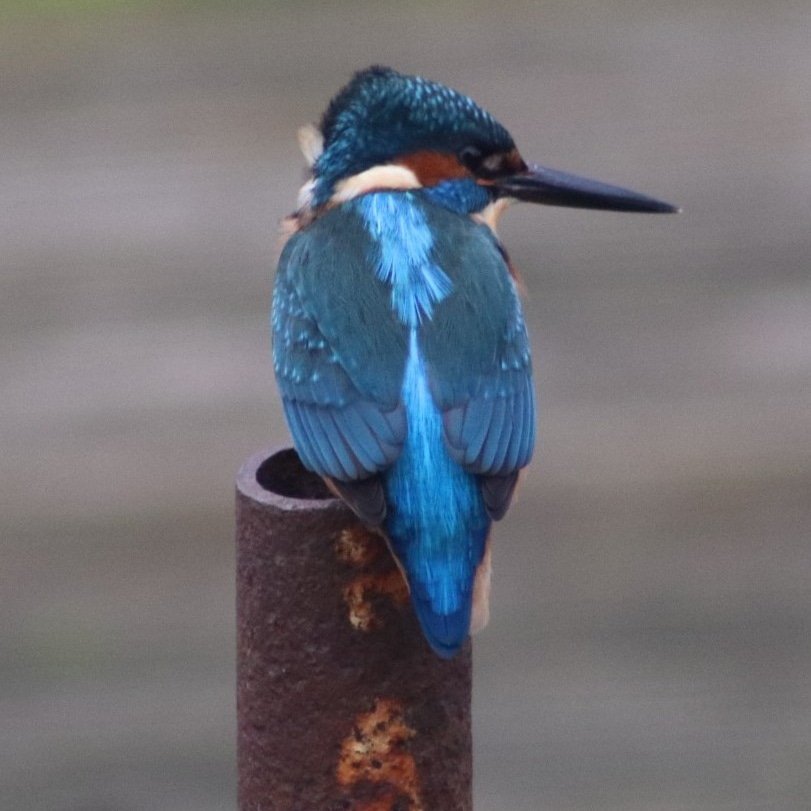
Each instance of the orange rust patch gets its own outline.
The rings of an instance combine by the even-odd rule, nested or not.
[[[454,155],[428,150],[421,150],[399,158],[397,163],[410,169],[416,176],[422,186],[433,186],[445,180],[453,178],[472,177],[471,173],[462,165]]]
[[[363,571],[345,586],[342,593],[344,602],[347,606],[349,623],[357,630],[367,632],[383,627],[383,621],[374,608],[378,598],[384,597],[399,606],[407,603],[409,593],[407,583],[399,567],[391,565],[390,561],[397,558],[388,557],[384,537],[356,523],[338,535],[334,545],[336,555],[341,562]]]
[[[335,551],[337,556],[342,562],[359,567],[367,566],[378,559],[383,549],[382,539],[374,533],[360,525],[355,525],[342,531],[335,543]]]
[[[414,759],[407,748],[407,742],[417,734],[404,720],[402,704],[398,700],[381,698],[377,699],[371,712],[358,714],[351,732],[343,741],[336,773],[338,784],[348,789],[362,783],[378,784],[382,791],[374,798],[352,807],[359,811],[392,811],[396,808],[403,808],[402,800],[407,800],[410,811],[424,811],[420,796],[419,777]]]
[[[383,624],[382,620],[375,612],[373,598],[377,595],[388,596],[396,605],[404,605],[408,599],[408,587],[399,569],[394,569],[382,573],[362,575],[354,579],[343,591],[343,597],[348,609],[348,617],[351,624],[356,630],[367,632],[381,628]]]

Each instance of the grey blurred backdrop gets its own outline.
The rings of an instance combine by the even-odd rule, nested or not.
[[[620,809],[630,811],[808,810],[811,802],[811,12],[808,2],[622,2],[178,3],[5,0],[0,35],[0,502],[0,808],[39,811],[210,811],[234,807],[233,473],[249,452],[288,441],[272,380],[267,319],[278,220],[292,208],[303,171],[294,136],[355,69],[377,61],[442,80],[472,95],[507,124],[528,159],[637,188],[683,205],[681,217],[648,217],[526,207],[509,212],[501,233],[525,279],[540,408],[540,444],[517,504],[496,532],[493,620],[474,646],[477,811]]]

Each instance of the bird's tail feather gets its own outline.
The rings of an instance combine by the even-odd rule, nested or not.
[[[431,648],[442,658],[449,659],[457,654],[470,632],[472,597],[472,591],[470,587],[459,595],[458,609],[446,613],[438,610],[425,587],[420,582],[412,582],[411,587],[412,602],[417,617],[424,634]]]

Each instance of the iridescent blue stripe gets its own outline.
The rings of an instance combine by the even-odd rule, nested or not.
[[[391,285],[392,306],[399,319],[406,325],[413,327],[432,317],[434,305],[448,296],[453,288],[452,282],[432,258],[433,238],[424,214],[411,193],[374,192],[358,198],[357,204],[365,225],[379,252],[376,273],[381,280]]]
[[[419,349],[416,329],[412,329],[408,361],[403,386],[403,396],[408,422],[408,432],[402,454],[386,476],[386,487],[389,493],[390,515],[387,526],[398,553],[405,561],[410,576],[427,596],[433,610],[439,614],[448,615],[460,611],[464,601],[470,599],[474,571],[480,560],[489,523],[475,477],[465,471],[450,458],[443,441],[441,417],[429,391],[422,357]]]

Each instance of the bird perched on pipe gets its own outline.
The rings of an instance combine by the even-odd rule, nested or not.
[[[364,522],[384,534],[408,581],[413,606],[427,642],[439,656],[451,657],[488,618],[491,525],[507,512],[520,472],[531,460],[535,437],[535,406],[529,343],[513,270],[494,227],[510,201],[632,212],[674,212],[674,206],[628,190],[526,163],[507,129],[471,99],[439,83],[376,66],[360,72],[332,99],[318,127],[303,128],[299,139],[312,171],[299,195],[298,210],[284,222],[285,240],[274,287],[272,321],[275,372],[293,441],[304,465],[321,476]]]

